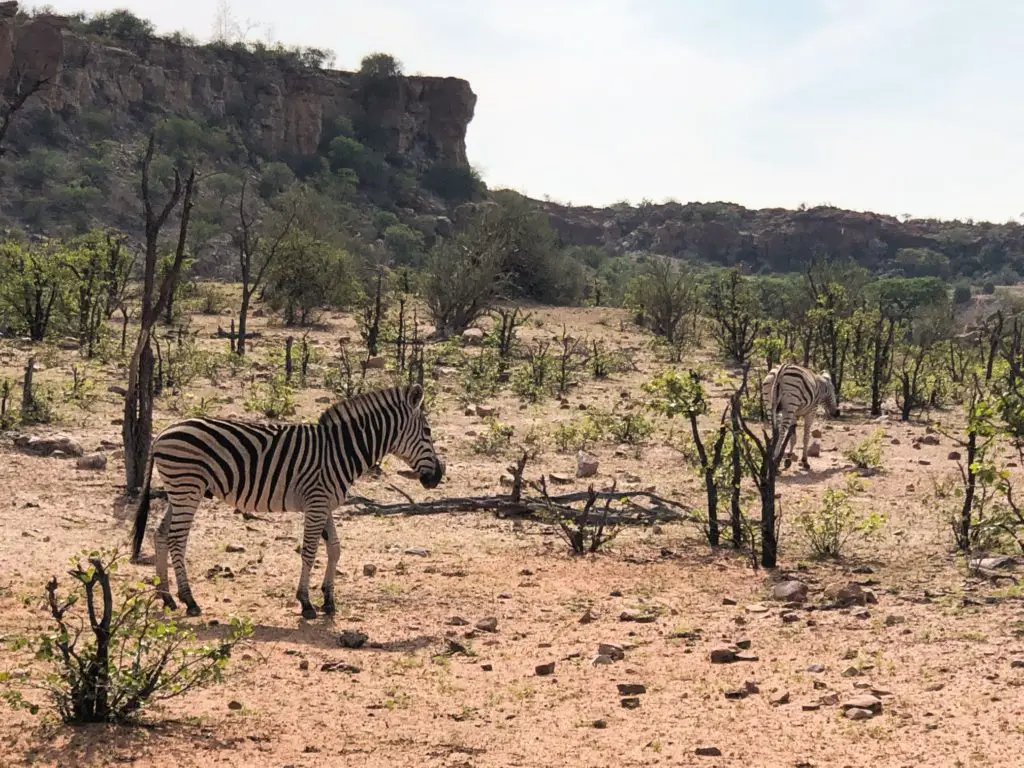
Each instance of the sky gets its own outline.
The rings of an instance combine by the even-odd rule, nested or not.
[[[918,217],[1024,222],[1024,3],[1019,0],[360,0],[231,0],[234,17],[253,24],[249,37],[334,50],[336,69],[356,69],[364,54],[380,50],[398,57],[407,73],[467,78],[479,100],[466,137],[469,158],[491,188],[513,188],[532,197],[579,205],[607,205],[621,201],[729,201],[756,208],[825,205]],[[212,33],[217,3],[212,0],[122,0],[118,2],[60,0],[48,4],[59,12],[127,9],[154,22],[161,33],[182,29],[205,41]]]

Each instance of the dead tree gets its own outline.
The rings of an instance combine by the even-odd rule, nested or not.
[[[195,192],[196,169],[191,169],[183,184],[179,171],[175,170],[173,185],[167,201],[158,211],[154,207],[150,186],[150,171],[155,148],[155,134],[150,135],[142,162],[141,181],[141,197],[144,212],[146,241],[140,315],[140,326],[134,350],[130,361],[122,430],[125,456],[126,487],[130,493],[141,486],[152,440],[152,407],[154,360],[151,346],[152,330],[166,306],[175,287],[186,253],[186,241]],[[179,234],[173,261],[157,288],[158,250],[160,232],[179,203],[181,207]]]
[[[21,408],[21,416],[23,421],[27,421],[30,417],[34,410],[35,405],[33,385],[33,378],[35,362],[34,358],[30,357],[27,362],[24,373]]]
[[[242,290],[237,335],[233,351],[240,356],[244,356],[246,348],[247,319],[252,297],[261,287],[269,267],[277,257],[283,241],[291,230],[297,217],[297,207],[293,207],[275,236],[267,242],[257,231],[257,223],[251,215],[246,212],[245,200],[248,180],[246,176],[243,180],[239,201],[239,227],[234,236],[235,244],[238,249],[239,262],[242,284]]]
[[[368,357],[376,357],[379,353],[379,343],[382,323],[386,312],[385,301],[384,271],[383,267],[378,267],[374,295],[372,299],[364,305],[360,322],[360,332],[366,346]]]

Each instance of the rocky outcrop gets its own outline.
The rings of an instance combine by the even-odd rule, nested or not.
[[[183,45],[163,38],[140,38],[118,47],[106,40],[73,32],[60,17],[42,16],[22,25],[13,17],[16,3],[0,4],[0,73],[17,70],[53,74],[64,59],[55,83],[41,95],[40,103],[69,116],[88,110],[106,110],[121,119],[163,113],[170,115],[196,114],[202,117],[235,121],[257,149],[271,156],[311,156],[318,151],[325,126],[335,117],[354,117],[372,110],[375,130],[385,139],[385,149],[409,165],[422,167],[436,161],[461,166],[468,165],[464,137],[477,100],[467,81],[448,77],[407,77],[369,102],[360,94],[355,73],[314,69],[282,57],[250,52],[239,47]]]

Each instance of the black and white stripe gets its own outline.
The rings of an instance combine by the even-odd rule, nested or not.
[[[777,461],[791,441],[790,430],[795,428],[798,419],[804,419],[803,442],[801,465],[808,469],[807,452],[816,409],[822,404],[830,416],[840,416],[835,389],[828,373],[816,374],[812,371],[795,364],[785,363],[775,367],[766,375],[762,387],[765,405],[778,434],[773,455]]]
[[[201,614],[191,593],[184,559],[189,531],[196,508],[204,497],[222,499],[241,511],[259,513],[298,511],[304,514],[301,579],[296,595],[305,618],[315,618],[316,612],[309,599],[309,579],[321,536],[326,541],[327,566],[322,586],[325,614],[335,612],[333,591],[335,571],[341,550],[332,512],[345,499],[351,485],[369,468],[378,464],[388,453],[398,456],[414,470],[425,488],[436,488],[444,475],[444,464],[436,453],[423,409],[423,389],[417,384],[368,392],[335,404],[322,413],[317,423],[265,425],[213,418],[192,418],[173,425],[162,432],[153,443],[142,499],[133,527],[133,561],[138,558],[145,533],[153,467],[161,473],[167,493],[168,508],[154,536],[160,596],[171,609],[176,607],[168,586],[167,560],[169,551],[176,576],[178,597],[186,604],[188,616]]]

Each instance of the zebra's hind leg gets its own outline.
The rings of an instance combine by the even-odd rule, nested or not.
[[[334,595],[334,584],[337,565],[340,558],[340,543],[333,514],[329,514],[322,535],[326,543],[327,561],[322,587],[323,599],[323,611],[325,615],[334,615],[336,611]]]
[[[176,577],[178,598],[186,605],[186,615],[194,617],[201,615],[201,610],[192,595],[185,564],[185,556],[188,538],[195,511],[202,496],[202,489],[194,489],[186,494],[168,494],[169,506],[169,518],[167,534],[167,543]]]
[[[311,620],[316,618],[317,612],[309,598],[309,582],[320,539],[325,529],[330,513],[322,509],[307,509],[305,514],[303,528],[303,542],[301,548],[302,566],[299,585],[296,594],[296,598],[300,603],[302,609],[301,614],[304,619]]]
[[[810,467],[808,460],[808,450],[811,434],[813,422],[813,418],[810,415],[805,417],[803,429],[803,440],[801,462],[801,466],[809,471]]]
[[[177,609],[177,605],[170,593],[168,569],[168,531],[170,527],[173,507],[168,502],[164,516],[160,524],[153,533],[155,552],[155,566],[158,579],[157,593],[166,607],[173,611]]]

